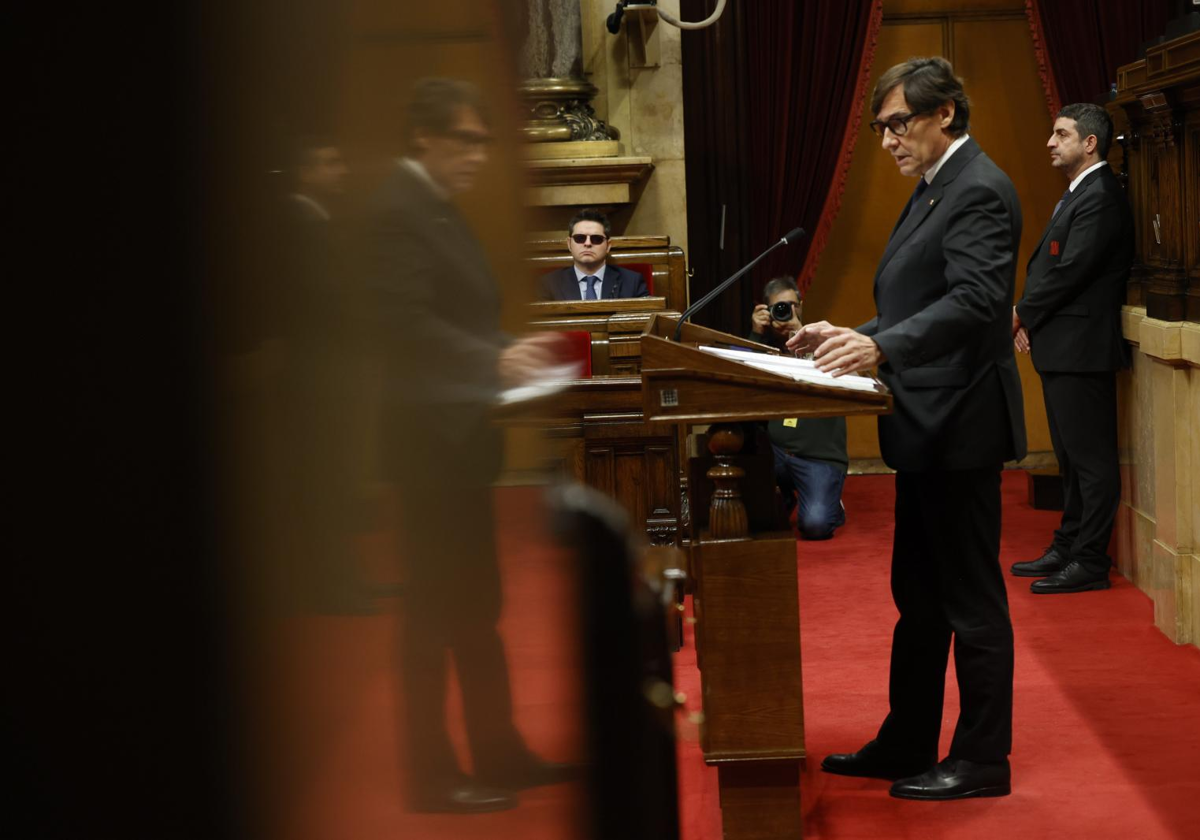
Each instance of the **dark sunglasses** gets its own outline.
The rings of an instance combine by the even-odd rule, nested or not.
[[[580,245],[587,244],[597,245],[602,244],[607,240],[607,236],[603,234],[574,234],[570,237],[575,243]]]

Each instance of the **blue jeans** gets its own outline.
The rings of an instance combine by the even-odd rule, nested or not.
[[[846,475],[840,468],[827,462],[795,457],[772,443],[776,480],[790,511],[793,504],[797,506],[797,527],[802,539],[823,540],[833,536],[833,531],[845,523],[845,513],[840,501]]]

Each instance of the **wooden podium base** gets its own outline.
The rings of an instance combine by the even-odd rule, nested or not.
[[[800,761],[793,760],[773,762],[734,762],[718,765],[718,773],[724,837],[746,840],[802,840],[800,780]]]

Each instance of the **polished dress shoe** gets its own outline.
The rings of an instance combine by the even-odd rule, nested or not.
[[[824,772],[840,775],[894,780],[919,774],[936,764],[936,756],[931,756],[925,759],[890,754],[880,747],[873,739],[857,752],[846,754],[831,754],[822,761],[821,768]]]
[[[1067,560],[1052,547],[1049,547],[1040,558],[1030,561],[1014,563],[1011,567],[1011,572],[1014,576],[1037,577],[1045,577],[1061,571],[1067,564]]]
[[[950,800],[977,797],[992,797],[1009,795],[1011,791],[1011,775],[1009,762],[991,763],[978,763],[965,760],[947,758],[928,771],[914,777],[901,779],[895,782],[890,789],[890,795],[897,798],[924,800]]]
[[[425,813],[450,813],[467,814],[486,813],[511,809],[517,806],[518,802],[514,794],[510,791],[470,782],[463,782],[443,787],[427,788],[413,794],[411,798],[411,807],[413,811]]]
[[[1077,561],[1071,561],[1065,568],[1053,575],[1042,580],[1031,583],[1031,591],[1036,594],[1056,594],[1108,589],[1111,585],[1107,569],[1099,574],[1085,568]]]

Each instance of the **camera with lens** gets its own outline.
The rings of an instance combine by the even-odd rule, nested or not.
[[[776,302],[769,307],[772,320],[780,322],[786,322],[791,320],[793,316],[793,307],[800,305],[786,300]]]

